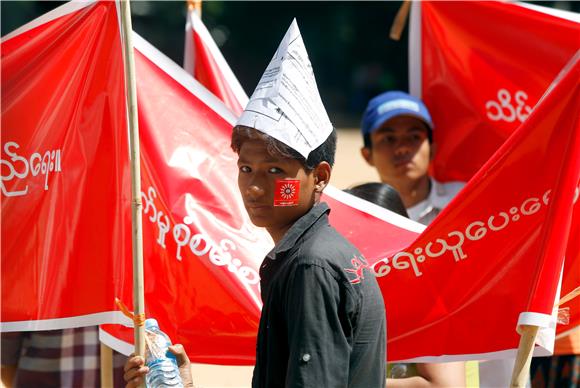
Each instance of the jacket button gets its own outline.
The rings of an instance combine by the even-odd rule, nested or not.
[[[309,362],[311,358],[311,355],[307,353],[302,356],[302,361],[305,362]]]

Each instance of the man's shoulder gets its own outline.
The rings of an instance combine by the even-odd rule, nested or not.
[[[303,241],[299,254],[300,260],[318,259],[322,259],[326,261],[342,261],[341,258],[348,258],[354,254],[359,254],[358,249],[333,227],[328,224],[318,228]]]
[[[313,266],[318,267],[322,270],[327,272],[340,283],[349,284],[351,285],[357,283],[356,279],[363,275],[358,273],[369,267],[367,261],[356,247],[331,226],[329,225],[318,230],[310,236],[303,244],[297,252],[292,264],[295,266]]]
[[[446,206],[458,193],[462,190],[466,183],[460,181],[440,182],[432,178],[432,182],[433,186],[432,190],[433,194],[432,200],[435,207],[442,208]]]

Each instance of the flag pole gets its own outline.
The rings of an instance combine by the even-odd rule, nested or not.
[[[392,40],[399,41],[407,21],[410,8],[411,2],[410,0],[404,0],[396,16],[391,28],[389,36]]]
[[[100,342],[100,368],[101,388],[108,388],[114,386],[113,379],[113,374],[112,349],[106,345]]]
[[[536,338],[539,328],[538,326],[528,325],[521,325],[519,330],[521,336],[512,374],[510,387],[515,388],[522,388],[526,387],[526,384],[529,377],[530,366]]]
[[[188,8],[190,10],[195,11],[198,16],[201,20],[202,14],[202,0],[187,0]]]
[[[122,29],[126,91],[126,101],[128,112],[128,118],[131,162],[132,216],[132,241],[133,263],[133,305],[135,318],[134,330],[135,354],[144,356],[145,352],[144,323],[145,314],[144,291],[143,260],[142,229],[142,212],[141,189],[139,139],[138,123],[136,83],[133,45],[132,40],[132,27],[129,0],[121,0],[121,25]]]
[[[523,325],[519,327],[521,333],[520,341],[512,375],[510,387],[525,387],[529,376],[530,365],[536,338],[539,328],[539,326]],[[556,304],[555,308],[571,300],[580,294],[580,287],[577,288],[565,296]]]

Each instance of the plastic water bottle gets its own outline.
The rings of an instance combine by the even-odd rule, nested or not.
[[[388,377],[395,378],[403,378],[407,377],[407,365],[402,363],[394,363],[391,368],[391,375]]]
[[[176,358],[171,352],[168,352],[168,347],[172,345],[168,336],[159,329],[158,322],[154,319],[146,319],[145,324],[146,347],[145,362],[150,369],[146,376],[146,383],[148,388],[183,388],[183,384],[180,376]]]

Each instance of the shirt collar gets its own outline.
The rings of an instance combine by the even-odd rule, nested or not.
[[[430,191],[428,196],[426,199],[407,209],[410,219],[417,220],[434,210],[442,210],[452,199],[459,189],[454,190],[449,188],[447,184],[443,184],[430,177]]]
[[[277,254],[285,252],[294,247],[301,236],[322,217],[330,212],[330,207],[324,202],[316,204],[304,215],[293,224],[278,243],[267,256],[270,260],[274,260]]]
[[[438,186],[436,181],[429,177],[430,185],[430,190],[428,196],[422,201],[406,209],[408,213],[409,218],[416,221],[437,207],[439,200],[438,195],[438,189],[434,186]]]

